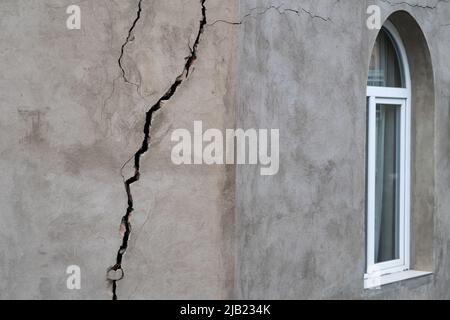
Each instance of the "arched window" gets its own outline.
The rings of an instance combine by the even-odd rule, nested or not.
[[[367,272],[366,277],[383,275],[408,270],[410,265],[410,173],[411,85],[407,55],[401,39],[395,27],[388,21],[379,32],[371,57],[367,87],[367,126],[368,130],[367,135]]]

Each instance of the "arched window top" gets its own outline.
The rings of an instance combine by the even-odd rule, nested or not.
[[[407,88],[407,76],[405,70],[407,66],[406,58],[404,54],[403,46],[393,25],[387,23],[380,31],[372,52],[367,86],[380,87]]]

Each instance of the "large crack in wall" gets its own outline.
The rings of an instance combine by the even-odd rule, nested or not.
[[[134,175],[126,180],[124,182],[127,198],[127,205],[126,214],[122,217],[121,224],[121,229],[124,229],[122,243],[117,253],[116,261],[115,265],[109,268],[107,274],[107,279],[112,282],[112,288],[113,300],[117,300],[117,282],[123,279],[125,274],[122,266],[123,258],[127,250],[132,228],[130,221],[131,214],[134,210],[134,204],[131,189],[131,185],[140,180],[140,164],[141,158],[148,150],[151,137],[150,133],[154,114],[162,108],[164,104],[170,100],[184,80],[188,78],[192,66],[197,57],[197,51],[201,36],[207,23],[206,10],[206,0],[200,0],[201,8],[201,14],[202,18],[200,21],[198,32],[193,45],[190,49],[190,54],[186,59],[182,73],[174,81],[169,88],[155,104],[147,111],[144,129],[144,138],[141,146],[131,159],[131,161],[134,157]],[[130,83],[126,77],[125,71],[122,65],[122,60],[125,47],[132,38],[132,32],[141,16],[142,6],[142,0],[140,0],[138,4],[137,16],[129,30],[125,43],[121,46],[121,54],[118,60],[119,65],[125,82]]]
[[[211,26],[221,22],[234,25],[240,25],[244,23],[246,19],[256,12],[256,16],[264,15],[271,10],[275,10],[280,14],[292,13],[299,16],[303,13],[312,19],[318,19],[327,22],[331,22],[331,17],[324,17],[315,14],[302,8],[296,9],[287,8],[280,9],[284,5],[276,6],[270,6],[262,8],[257,7],[252,9],[237,22],[231,22],[219,19],[210,24],[207,24],[206,9],[206,0],[200,0],[202,18],[200,21],[198,32],[193,45],[190,49],[190,54],[186,59],[182,73],[178,76],[161,98],[147,111],[144,129],[144,138],[141,146],[137,152],[122,166],[122,170],[130,161],[134,160],[134,175],[126,180],[124,179],[124,184],[127,196],[127,207],[126,212],[121,221],[121,229],[123,233],[122,243],[117,253],[116,261],[115,265],[109,268],[107,272],[107,278],[112,284],[112,290],[113,300],[117,300],[117,282],[123,279],[125,274],[122,264],[124,256],[127,250],[132,228],[130,220],[131,215],[134,210],[134,204],[131,189],[131,185],[139,180],[140,176],[140,162],[141,158],[148,150],[151,137],[150,132],[154,113],[158,111],[163,107],[164,103],[170,100],[184,80],[188,78],[192,66],[197,57],[197,50],[202,35],[206,27]],[[130,81],[127,77],[125,69],[122,63],[125,49],[129,42],[134,40],[133,32],[141,16],[142,10],[142,0],[139,0],[136,17],[130,27],[125,41],[122,45],[120,55],[118,59],[118,65],[124,82],[139,87],[139,85]],[[337,3],[341,0],[336,0]]]
[[[117,282],[123,279],[125,275],[122,265],[123,259],[127,249],[132,229],[130,221],[131,214],[134,210],[134,204],[131,189],[131,185],[140,180],[140,161],[142,156],[148,151],[151,137],[151,130],[154,113],[160,110],[174,95],[179,87],[189,76],[192,65],[197,58],[197,50],[202,35],[206,27],[213,26],[218,23],[223,23],[233,25],[242,25],[249,17],[264,15],[273,9],[281,15],[285,15],[289,13],[299,16],[304,15],[312,20],[316,19],[323,22],[333,22],[331,16],[322,16],[314,13],[302,7],[295,8],[283,8],[283,4],[277,6],[273,5],[265,7],[256,7],[250,10],[237,21],[228,21],[219,19],[207,25],[206,8],[206,0],[199,0],[201,5],[201,18],[197,34],[189,55],[186,59],[182,73],[178,75],[169,88],[146,113],[146,118],[144,128],[144,138],[141,146],[135,154],[123,165],[125,166],[134,159],[134,175],[124,181],[124,184],[127,196],[127,207],[126,212],[121,221],[121,229],[123,233],[122,243],[117,253],[116,261],[115,265],[109,268],[107,274],[107,278],[112,284],[112,288],[113,300],[117,300]],[[129,29],[124,43],[122,44],[119,58],[117,60],[123,81],[126,83],[139,87],[139,85],[130,81],[127,77],[126,71],[122,62],[126,46],[134,39],[133,32],[141,17],[143,0],[139,0],[136,16]],[[450,0],[438,0],[435,5],[412,4],[407,1],[396,2],[389,0],[379,0],[392,6],[408,5],[412,7],[435,10],[440,3],[448,3]],[[341,0],[337,0],[333,4],[334,8]]]

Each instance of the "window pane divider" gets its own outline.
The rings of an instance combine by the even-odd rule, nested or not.
[[[408,90],[404,88],[397,88],[377,87],[367,87],[367,97],[371,97],[371,96],[379,98],[400,98],[407,99],[409,96],[409,90]]]

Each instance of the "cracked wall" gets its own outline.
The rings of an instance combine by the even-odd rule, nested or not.
[[[10,0],[0,2],[1,27],[0,122],[1,210],[0,299],[111,299],[114,291],[119,299],[319,298],[448,298],[450,231],[449,167],[450,45],[450,4],[444,0],[414,1],[300,0],[270,1],[169,0],[81,1],[82,30],[66,30],[68,0]],[[435,159],[434,266],[435,276],[386,287],[381,291],[364,292],[362,277],[364,270],[364,198],[365,88],[369,54],[376,34],[365,29],[366,9],[369,4],[379,4],[385,17],[397,10],[405,10],[415,18],[423,30],[430,49],[435,79]],[[280,172],[274,177],[261,177],[256,166],[174,166],[170,160],[172,130],[192,127],[195,120],[202,120],[205,128],[280,128]],[[81,266],[82,290],[66,289],[66,267],[73,264]],[[124,278],[116,282],[107,280],[107,270],[125,270]],[[118,267],[118,251],[125,242],[127,247]],[[108,274],[111,280],[121,278],[121,271]],[[130,177],[134,177],[129,193],[125,187]],[[137,172],[135,154],[140,154]],[[131,212],[128,201],[131,194],[133,199]]]
[[[0,252],[0,299],[112,299],[112,283],[107,280],[107,269],[115,264],[124,233],[120,222],[127,209],[127,196],[121,174],[127,179],[135,174],[132,161],[121,169],[142,145],[147,111],[161,99],[163,108],[154,113],[149,150],[140,160],[140,179],[132,185],[134,210],[130,215],[132,230],[123,264],[125,276],[117,285],[116,293],[119,299],[140,298],[227,298],[231,293],[233,258],[231,252],[234,188],[232,167],[201,168],[177,167],[170,160],[172,130],[192,126],[194,120],[201,120],[211,128],[229,128],[234,126],[233,93],[233,35],[228,26],[202,27],[202,38],[197,40],[202,13],[202,2],[195,0],[143,1],[100,1],[86,0],[78,3],[82,13],[82,30],[67,30],[65,10],[72,1],[4,1],[0,4],[2,52],[0,86],[2,112],[1,129],[1,139],[1,164],[3,175],[1,186],[2,221],[0,237],[4,246]],[[203,3],[210,19],[233,19],[234,5],[232,1],[226,2],[210,0]],[[81,266],[81,290],[68,290],[66,268],[73,264]],[[181,75],[182,80],[168,100],[163,98]]]

